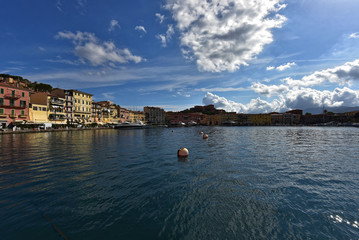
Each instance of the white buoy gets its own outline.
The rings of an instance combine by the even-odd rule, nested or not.
[[[188,149],[186,148],[180,148],[177,153],[178,157],[188,157],[189,153]]]
[[[203,136],[203,139],[207,139],[208,137],[207,133],[206,135],[205,133]]]
[[[203,132],[202,131],[198,134],[203,135]]]

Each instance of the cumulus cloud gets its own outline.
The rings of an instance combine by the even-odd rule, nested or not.
[[[335,107],[346,106],[351,107],[359,105],[359,91],[350,89],[346,87],[342,88],[337,88],[332,91],[321,91],[309,88],[300,88],[296,87],[283,94],[278,96],[278,98],[270,102],[259,98],[253,99],[247,104],[243,104],[235,102],[208,92],[203,99],[203,105],[213,104],[217,108],[232,112],[233,111],[240,113],[258,113],[283,112],[292,109],[304,109],[320,107]]]
[[[155,15],[161,24],[164,22],[165,18],[165,16],[159,13],[156,13]]]
[[[120,28],[120,26],[117,20],[111,20],[110,22],[110,26],[108,30],[109,32],[110,30],[110,32],[115,30],[116,28]]]
[[[292,66],[296,66],[296,63],[294,62],[290,63],[289,63],[282,65],[281,65],[277,67],[271,66],[269,66],[265,69],[268,71],[270,71],[275,69],[279,71],[283,71],[292,67]]]
[[[226,110],[227,112],[248,113],[268,113],[274,111],[282,111],[286,110],[284,99],[276,100],[271,101],[273,102],[268,102],[259,98],[251,100],[248,104],[244,104],[238,103],[216,95],[209,92],[207,92],[202,101],[204,105],[213,104],[217,108]]]
[[[296,66],[296,63],[294,62],[290,63],[289,63],[282,65],[278,66],[276,69],[279,71],[283,71],[292,67],[292,66]]]
[[[357,59],[352,62],[348,62],[340,66],[335,67],[320,71],[317,71],[310,75],[304,77],[300,80],[295,80],[291,78],[287,78],[283,80],[291,87],[298,86],[307,87],[321,84],[325,82],[336,83],[343,85],[347,84],[351,85],[353,81],[359,80],[359,59]]]
[[[269,97],[273,95],[278,94],[285,92],[289,90],[289,87],[285,85],[281,84],[282,85],[267,85],[257,82],[258,83],[254,83],[251,85],[251,89],[255,91],[255,92],[266,96]]]
[[[355,33],[350,34],[349,38],[350,38],[354,39],[359,38],[359,33],[357,32]]]
[[[59,32],[54,38],[61,39],[66,39],[71,40],[75,46],[74,52],[79,58],[82,63],[90,62],[90,63],[95,66],[107,64],[135,62],[136,63],[143,61],[143,58],[133,55],[128,48],[122,49],[118,49],[113,42],[108,41],[102,42],[92,33],[83,32],[79,32],[73,33],[69,31],[65,31],[63,32]]]
[[[315,89],[307,88],[295,88],[289,91],[285,96],[286,106],[291,109],[298,108],[302,109],[306,108],[323,107],[321,106],[329,107],[352,106],[359,106],[359,91],[350,89],[346,87],[343,88],[337,88],[332,91],[320,91]]]
[[[180,38],[185,56],[191,59],[195,59],[199,70],[215,72],[226,71],[235,71],[239,69],[241,65],[248,65],[248,62],[254,59],[263,50],[264,46],[272,42],[273,37],[271,32],[273,28],[281,28],[282,24],[286,21],[286,18],[278,13],[286,5],[280,4],[281,0],[260,0],[256,1],[228,0],[213,0],[209,1],[195,0],[166,0],[165,8],[171,11],[173,19],[177,22],[177,27],[180,32]]]
[[[167,42],[169,42],[171,40],[174,33],[174,30],[173,25],[168,25],[168,30],[167,28],[166,34],[160,34],[156,36],[161,42],[162,43],[162,47],[166,47],[167,46]]]
[[[137,26],[136,25],[135,30],[145,33],[147,33],[147,32],[144,26]]]

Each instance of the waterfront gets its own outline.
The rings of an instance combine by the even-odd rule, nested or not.
[[[0,136],[0,239],[61,239],[60,234],[70,239],[357,239],[359,234],[359,177],[358,154],[359,128],[313,127],[192,127],[188,128],[168,128],[125,130],[97,130],[24,134],[9,134]],[[187,147],[191,153],[187,161],[179,161],[176,154],[179,147]],[[209,133],[209,138],[204,141],[199,134],[200,130]]]

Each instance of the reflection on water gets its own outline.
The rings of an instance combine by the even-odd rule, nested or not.
[[[359,139],[359,128],[257,127],[194,127],[190,128],[129,130],[107,130],[0,135],[0,239],[60,239],[60,231],[70,239],[241,239],[355,239],[359,234],[359,186],[359,172],[357,152]],[[177,150],[181,147],[189,148],[190,156],[184,162],[177,157]],[[210,137],[204,141],[199,134],[200,130],[206,132]]]

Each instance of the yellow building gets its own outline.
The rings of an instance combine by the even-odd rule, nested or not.
[[[249,114],[249,116],[248,120],[250,125],[271,125],[271,115],[269,114]]]
[[[220,125],[221,121],[221,116],[220,114],[212,115],[208,115],[204,114],[204,116],[202,120],[201,119],[201,124],[206,125],[210,125],[208,126],[215,125]]]
[[[94,103],[94,107],[95,105],[97,109],[96,108],[97,115],[101,115],[101,123],[106,124],[116,124],[120,122],[120,116],[119,111],[120,107],[115,105],[113,102],[109,101],[100,101],[102,102],[98,102]]]
[[[30,124],[31,123],[42,123],[49,122],[48,118],[47,105],[39,104],[35,104],[33,103],[29,109]]]
[[[143,122],[144,124],[145,122],[145,113],[140,111],[130,111],[130,119],[129,119],[131,123],[135,123],[139,121]]]
[[[220,117],[220,123],[218,124],[223,125],[237,125],[238,123],[238,114],[235,112],[229,112],[227,113],[223,113],[219,115]]]
[[[86,124],[92,122],[92,94],[87,93],[76,90],[68,90],[68,91],[73,93],[74,102],[74,106],[73,110],[74,114],[74,121],[77,122]]]

